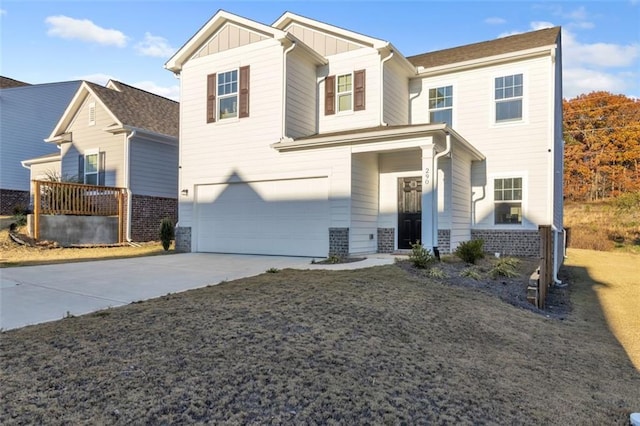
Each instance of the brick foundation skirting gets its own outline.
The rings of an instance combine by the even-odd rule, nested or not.
[[[349,228],[329,228],[329,256],[348,257],[349,253]]]
[[[25,191],[5,189],[0,189],[0,215],[13,215],[17,212],[14,210],[18,209],[23,211],[29,209],[30,199],[30,195],[29,191]]]
[[[175,225],[177,223],[178,209],[177,198],[171,198],[136,195],[132,195],[132,207],[131,240],[140,242],[151,241],[159,241],[159,234],[160,224],[163,218],[167,217],[171,219]]]
[[[530,257],[536,257],[540,255],[540,238],[538,230],[471,230],[471,237],[473,240],[480,239],[484,240],[483,248],[485,252],[492,253],[499,253],[503,255]]]
[[[191,252],[191,227],[175,227],[175,251],[180,252],[184,252],[186,253]]]
[[[377,253],[393,253],[395,245],[395,228],[377,228]]]
[[[451,253],[450,241],[450,237],[451,231],[448,229],[438,229],[438,249],[441,254],[447,253]]]

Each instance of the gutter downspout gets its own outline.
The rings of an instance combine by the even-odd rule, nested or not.
[[[282,97],[282,107],[281,140],[284,140],[286,137],[286,115],[287,93],[287,55],[296,47],[296,43],[297,42],[293,41],[291,46],[286,49],[283,54],[283,77],[282,84],[283,82]]]
[[[384,120],[384,98],[383,94],[384,90],[384,63],[391,59],[394,55],[394,51],[391,49],[390,55],[381,60],[380,65],[380,88],[379,92],[380,96],[380,114],[379,121],[381,126],[389,126]]]
[[[433,158],[433,183],[434,201],[432,204],[432,231],[433,239],[432,243],[434,256],[440,261],[440,256],[438,246],[438,191],[437,193],[438,185],[438,163],[439,159],[450,154],[451,150],[451,136],[449,132],[445,130],[446,140],[446,146],[444,150],[436,154]]]
[[[558,265],[558,257],[557,242],[559,233],[565,233],[564,229],[563,231],[559,230],[556,226],[552,224],[552,231],[554,236],[553,239],[553,282],[554,286],[559,288],[563,288],[568,285],[564,283],[557,277],[557,272],[559,268]]]
[[[130,147],[131,139],[136,136],[138,130],[134,130],[126,137],[124,150],[125,176],[125,185],[127,193],[127,217],[126,236],[126,240],[129,244],[133,244],[131,237],[131,228],[132,206],[132,194],[130,188]]]

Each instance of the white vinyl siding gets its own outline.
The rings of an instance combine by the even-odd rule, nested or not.
[[[471,160],[468,154],[460,150],[454,148],[452,155],[451,185],[450,210],[450,247],[453,252],[460,243],[471,239],[470,229],[471,223],[471,199],[472,195],[471,188]]]
[[[354,154],[352,159],[351,221],[349,241],[350,252],[355,254],[376,252],[377,248],[378,197],[379,192],[378,185],[378,156],[375,152],[365,154]]]
[[[487,174],[503,174],[518,170],[527,171],[528,183],[525,203],[528,207],[524,223],[520,228],[536,229],[538,224],[550,223],[551,205],[552,200],[550,195],[552,174],[549,148],[553,146],[549,107],[552,103],[550,87],[553,83],[553,74],[550,70],[550,57],[541,57],[520,61],[517,65],[507,64],[479,68],[447,74],[443,77],[434,77],[415,79],[411,82],[411,112],[413,124],[428,122],[428,94],[419,88],[436,87],[453,84],[455,100],[454,130],[467,140],[485,156],[486,160],[480,166],[474,163],[472,181],[474,217],[474,227],[478,229],[491,229],[495,226],[493,222],[493,210],[492,183],[487,182]],[[513,75],[523,73],[524,89],[523,120],[495,124],[494,79],[498,76]],[[513,146],[517,146],[517,155],[513,155]]]
[[[357,50],[332,56],[330,65],[318,68],[319,77],[328,76],[335,76],[336,89],[334,102],[337,102],[338,96],[337,86],[338,76],[360,70],[366,70],[365,79],[365,88],[366,108],[361,111],[346,111],[340,112],[336,107],[335,114],[325,116],[325,78],[321,79],[318,92],[322,94],[320,101],[319,113],[319,132],[324,133],[376,126],[380,124],[380,71],[380,59],[376,49],[363,48]]]
[[[318,97],[316,79],[316,65],[310,61],[306,54],[298,49],[294,49],[287,57],[287,93],[286,116],[286,135],[294,139],[300,137],[312,135],[317,132]]]
[[[133,137],[130,143],[130,162],[131,166],[130,187],[132,193],[139,195],[173,198],[178,197],[178,149],[176,143],[172,144],[160,142],[156,142],[138,137]]]
[[[383,114],[385,122],[390,125],[399,125],[408,124],[409,120],[409,79],[403,74],[403,70],[396,64],[394,60],[389,60],[384,65],[384,90],[383,94],[384,98],[384,109]]]

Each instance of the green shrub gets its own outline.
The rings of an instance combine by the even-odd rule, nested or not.
[[[471,264],[475,264],[477,260],[484,257],[483,246],[483,240],[479,239],[475,240],[472,240],[461,243],[456,249],[455,252],[456,256],[457,256],[465,262]]]
[[[480,272],[474,267],[468,267],[470,268],[466,268],[460,272],[460,276],[470,278],[476,280],[480,280],[482,277]]]
[[[421,269],[424,269],[431,263],[435,260],[435,257],[431,254],[430,250],[426,248],[419,243],[419,242],[411,245],[412,248],[411,253],[409,256],[409,260],[412,264],[414,266]]]
[[[428,270],[428,275],[430,278],[439,279],[443,279],[447,278],[447,274],[446,273],[443,269],[437,267],[433,267]]]
[[[517,277],[519,274],[516,268],[520,261],[518,259],[510,257],[505,257],[497,260],[493,267],[489,270],[489,275],[494,278],[501,277],[508,277],[506,278]]]
[[[624,211],[628,211],[634,209],[640,208],[640,192],[628,192],[619,196],[614,200],[615,204],[618,209]]]
[[[172,220],[168,218],[165,218],[161,220],[159,235],[162,246],[165,251],[169,249],[171,242],[175,237],[175,233],[174,226]]]

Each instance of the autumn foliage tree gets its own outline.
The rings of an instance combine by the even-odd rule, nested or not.
[[[614,197],[626,192],[640,191],[640,101],[621,95],[616,95],[606,92],[593,92],[563,101],[565,152],[564,173],[565,195],[569,200],[590,201]]]

